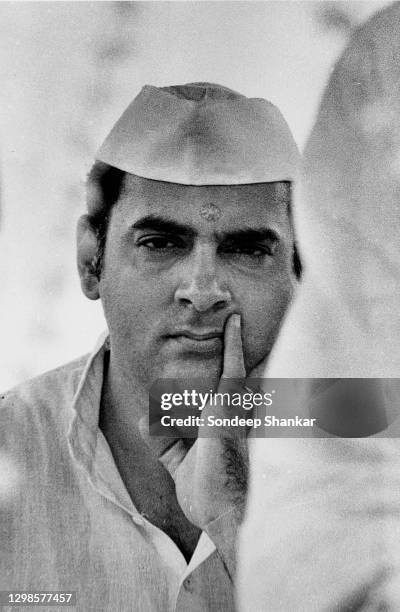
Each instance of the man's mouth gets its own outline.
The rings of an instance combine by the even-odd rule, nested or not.
[[[191,352],[205,354],[217,354],[221,352],[223,345],[223,332],[218,330],[180,330],[168,336],[184,350]]]

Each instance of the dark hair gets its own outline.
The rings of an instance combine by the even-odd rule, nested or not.
[[[97,252],[91,264],[91,270],[99,279],[102,271],[106,242],[108,226],[113,205],[117,202],[121,193],[126,173],[120,169],[96,160],[89,173],[87,179],[87,204],[89,220],[96,233],[97,243]]]
[[[91,264],[91,270],[99,279],[101,274],[105,251],[108,226],[113,205],[118,201],[122,190],[126,173],[118,168],[109,165],[103,162],[96,161],[89,172],[87,180],[87,204],[89,220],[96,233],[97,241],[97,252]],[[293,254],[293,270],[297,278],[300,279],[302,272],[302,264],[297,248],[296,241],[294,241]],[[290,182],[286,182],[288,189],[288,212],[292,223],[292,218],[291,203],[292,199]]]

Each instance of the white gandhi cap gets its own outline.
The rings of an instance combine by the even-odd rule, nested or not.
[[[248,98],[223,86],[207,83],[194,83],[161,88],[146,85],[128,107],[113,128],[96,155],[96,159],[127,172],[145,178],[188,185],[232,185],[295,180],[299,164],[299,152],[287,124],[279,110],[268,101],[258,98]]]

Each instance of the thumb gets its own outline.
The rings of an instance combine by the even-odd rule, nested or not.
[[[174,479],[177,470],[184,459],[189,449],[188,445],[182,438],[174,437],[168,437],[157,435],[149,430],[148,417],[144,416],[140,420],[138,425],[141,436],[143,440],[150,449],[164,466]]]

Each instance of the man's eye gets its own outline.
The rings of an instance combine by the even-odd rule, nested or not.
[[[228,253],[258,258],[273,254],[271,249],[267,245],[242,244],[237,245],[226,245],[221,249],[224,253]]]
[[[177,248],[182,248],[182,244],[177,241],[172,241],[169,237],[165,236],[155,236],[140,240],[142,241],[138,242],[138,246],[143,246],[150,250],[154,251],[161,250],[167,250]]]

